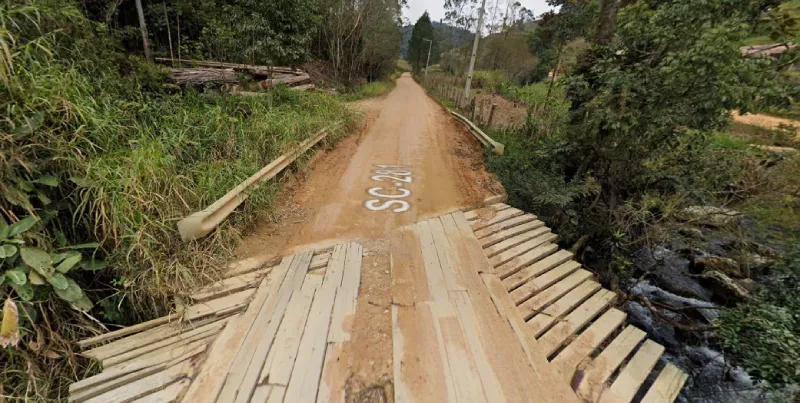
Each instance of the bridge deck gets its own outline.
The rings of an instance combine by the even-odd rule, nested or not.
[[[505,401],[568,402],[589,401],[618,402],[636,400],[657,402],[674,401],[687,376],[660,357],[664,349],[634,327],[625,325],[625,314],[612,307],[615,295],[594,281],[592,275],[551,242],[556,238],[536,217],[500,203],[481,209],[443,215],[395,230],[388,235],[391,257],[392,329],[394,401],[401,402],[424,401]],[[103,362],[104,372],[71,385],[70,402],[184,401],[189,402],[279,402],[344,401],[349,369],[341,347],[350,342],[360,285],[362,247],[353,241],[324,249],[301,252],[284,258],[275,267],[243,267],[230,273],[230,277],[192,294],[192,303],[183,312],[81,342],[85,355]]]

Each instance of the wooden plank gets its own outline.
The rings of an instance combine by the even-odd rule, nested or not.
[[[286,389],[284,400],[288,402],[315,402],[319,386],[327,343],[327,337],[336,294],[341,284],[344,271],[352,270],[351,266],[360,269],[363,251],[362,246],[352,242],[347,245],[347,249],[344,270],[326,270],[325,276],[322,287],[317,293],[313,301],[308,321],[302,337],[296,365]]]
[[[274,307],[277,302],[277,295],[276,291],[288,279],[287,286],[291,287],[293,282],[302,282],[307,268],[310,263],[312,252],[304,252],[293,256],[285,258],[279,267],[286,267],[287,270],[277,269],[269,276],[263,280],[257,291],[253,302],[244,313],[228,324],[212,345],[205,362],[199,373],[190,386],[183,400],[189,402],[211,402],[216,400],[222,389],[228,373],[238,355],[231,352],[238,351],[244,342],[249,331],[262,310],[266,308]]]
[[[448,232],[448,237],[451,241],[451,246],[456,251],[457,263],[453,265],[460,272],[460,278],[467,289],[473,304],[478,330],[485,354],[500,384],[506,401],[529,401],[533,399],[543,402],[577,402],[577,398],[568,385],[560,381],[560,376],[550,367],[545,358],[534,350],[526,347],[536,345],[521,343],[507,316],[501,316],[493,301],[494,297],[484,284],[484,278],[494,279],[501,286],[500,280],[491,272],[484,268],[491,267],[478,242],[462,213],[457,212],[450,215],[459,230],[458,235]],[[516,313],[512,303],[510,311]],[[443,222],[447,222],[448,217],[442,217]],[[509,296],[500,286],[500,291]]]
[[[432,310],[433,301],[423,301],[409,307],[392,305],[393,351],[393,371],[395,402],[402,403],[422,401],[443,402],[453,402],[457,401],[439,325]]]
[[[689,376],[671,363],[667,363],[658,376],[642,400],[641,403],[657,403],[672,402],[676,399],[688,377]]]
[[[488,248],[498,244],[523,233],[538,229],[546,228],[543,222],[535,219],[533,216],[527,214],[522,216],[516,217],[499,224],[486,228],[480,231],[488,232],[485,230],[496,227],[499,228],[505,224],[515,223],[519,222],[519,225],[515,225],[511,227],[500,230],[484,237],[480,239],[481,246],[484,248]]]
[[[135,403],[165,403],[176,402],[181,394],[189,385],[191,381],[190,379],[182,379],[171,384],[165,388],[140,398],[133,401]]]
[[[600,283],[592,281],[586,281],[546,308],[540,314],[536,315],[527,322],[527,329],[531,332],[538,338],[552,325],[564,315],[568,314],[580,304],[591,296],[597,291],[601,289]]]
[[[584,282],[592,278],[593,274],[581,268],[574,273],[552,286],[540,292],[536,295],[519,305],[519,311],[527,321],[542,310],[548,305],[565,295]]]
[[[95,376],[81,380],[70,385],[69,390],[69,402],[82,402],[88,399],[161,371],[199,354],[205,351],[209,340],[204,339],[193,342],[181,347],[164,352],[160,352],[156,355],[144,356],[139,359],[108,369]]]
[[[482,383],[479,371],[468,342],[468,337],[459,316],[455,301],[437,301],[432,308],[433,313],[438,321],[444,343],[447,360],[452,378],[452,382],[455,389],[457,401],[488,402]],[[465,293],[465,291],[451,291],[450,295]],[[443,310],[448,313],[443,315],[441,307],[446,306]]]
[[[354,264],[345,267],[340,287],[335,298],[329,331],[327,338],[327,345],[325,357],[326,362],[322,372],[317,401],[324,402],[345,402],[345,382],[349,375],[349,365],[337,355],[342,351],[344,343],[349,342],[351,338],[352,321],[356,312],[358,292],[360,285],[360,267]]]
[[[543,226],[538,228],[524,232],[518,234],[491,246],[484,248],[484,252],[490,259],[496,255],[540,236],[550,233],[549,229]]]
[[[495,267],[500,266],[525,253],[539,246],[556,239],[557,235],[550,233],[548,228],[545,233],[500,253],[489,258],[489,262]]]
[[[458,313],[459,318],[464,328],[470,351],[475,361],[476,367],[486,398],[490,402],[500,402],[504,400],[502,389],[484,349],[478,329],[478,322],[472,301],[467,292],[452,292]]]
[[[565,263],[573,256],[571,252],[560,250],[555,253],[531,265],[524,268],[503,280],[503,284],[514,296],[513,291],[535,278],[543,273],[548,274],[550,270]],[[561,275],[550,275],[543,281],[537,282],[537,284],[526,287],[522,292],[533,295],[541,289],[559,280],[581,266],[578,263],[572,262],[566,266],[573,266],[573,270],[564,270],[556,271]]]
[[[625,323],[625,313],[615,308],[611,308],[585,330],[574,340],[561,350],[552,362],[564,376],[564,380],[569,384],[572,384],[572,378],[578,365],[610,337],[612,333]]]
[[[537,220],[537,216],[530,214],[524,214],[496,224],[491,225],[480,230],[474,231],[474,236],[478,239],[480,239],[481,245],[484,247],[508,238],[501,235],[501,232],[510,230],[524,224],[533,222],[537,223],[545,224]]]
[[[309,269],[309,271],[318,269],[326,267],[331,257],[331,253],[323,253],[313,256]]]
[[[218,333],[225,325],[227,321],[218,321],[199,327],[199,328],[164,339],[158,342],[147,344],[137,349],[128,351],[122,354],[112,356],[103,360],[103,366],[110,367],[125,362],[153,351],[163,348],[173,346],[175,347],[187,344],[197,340],[203,339]]]
[[[515,273],[524,267],[532,264],[552,254],[558,250],[558,246],[556,244],[546,243],[526,252],[521,255],[514,258],[501,266],[495,266],[495,271],[501,279],[506,278]]]
[[[272,268],[261,269],[244,274],[228,278],[202,288],[197,292],[191,295],[192,300],[196,302],[202,302],[238,292],[246,288],[254,287],[259,283],[263,276],[267,274]]]
[[[452,253],[450,249],[450,245],[441,222],[440,218],[434,218],[427,221],[430,227],[434,245],[439,261],[439,266],[442,272],[446,284],[447,290],[454,291],[459,290],[463,291],[464,287],[460,285],[456,279],[456,276],[451,264],[453,260]]]
[[[181,319],[182,313],[172,313],[166,316],[117,330],[81,340],[77,343],[80,348],[85,348],[92,345],[141,332]]]
[[[608,389],[603,392],[600,399],[600,403],[626,402],[630,402],[655,366],[665,349],[661,345],[650,340],[646,340],[640,349],[636,352],[631,360],[624,367]]]
[[[591,297],[549,330],[539,339],[540,346],[543,348],[548,357],[553,354],[581,329],[585,327],[589,322],[608,308],[610,304],[614,301],[616,294],[604,289],[602,289]]]
[[[456,283],[452,270],[445,274],[442,270],[441,263],[437,254],[429,222],[427,221],[422,221],[416,224],[416,232],[420,242],[426,281],[433,301],[449,301],[449,296],[447,292],[448,284],[455,285]],[[446,312],[442,311],[441,314],[453,314],[454,312]]]
[[[308,283],[308,270],[313,251],[307,251],[291,260],[286,271],[282,277],[282,281],[275,281],[270,287],[270,294],[261,307],[256,316],[251,327],[230,368],[217,400],[230,402],[235,401],[242,401],[249,398],[263,370],[266,366],[265,362],[272,348],[277,333],[286,316],[287,307],[293,296],[298,293],[305,287],[314,284],[318,275]],[[285,268],[286,260],[281,264]]]
[[[499,223],[505,221],[514,217],[519,216],[524,214],[524,212],[515,208],[509,208],[497,212],[494,216],[486,220],[481,218],[470,223],[471,227],[473,231],[477,231],[485,228],[491,225]]]
[[[186,309],[186,314],[185,319],[192,320],[198,319],[212,315],[222,315],[230,313],[231,310],[237,310],[246,307],[249,303],[251,298],[255,292],[253,289],[247,289],[219,298],[192,305]]]
[[[157,391],[179,380],[189,378],[195,373],[195,365],[191,360],[187,360],[170,367],[163,371],[155,373],[84,401],[90,403],[124,402],[146,396],[152,392]]]
[[[272,345],[265,363],[263,369],[260,369],[260,380],[273,384],[288,385],[298,352],[300,342],[317,288],[313,286],[306,289],[302,289],[298,292],[293,293]],[[249,390],[241,390],[238,395],[239,401],[247,401],[250,397]],[[231,401],[223,399],[225,394],[221,394],[219,401]],[[243,385],[243,389],[250,385]]]
[[[470,221],[480,218],[480,213],[491,212],[498,212],[512,207],[504,203],[495,203],[488,206],[483,207],[475,209],[469,211],[464,213],[467,220]]]
[[[627,326],[584,370],[575,375],[580,377],[580,384],[577,389],[577,393],[586,400],[597,401],[604,389],[609,378],[613,373],[632,352],[645,337],[645,333],[634,326]]]

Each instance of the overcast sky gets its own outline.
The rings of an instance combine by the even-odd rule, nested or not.
[[[432,20],[437,21],[443,18],[445,14],[444,5],[444,0],[407,0],[408,7],[404,8],[403,15],[408,19],[408,23],[414,24],[419,17],[427,10]],[[507,2],[519,1],[523,6],[533,11],[534,15],[538,17],[541,14],[551,9],[546,0],[486,0],[486,6],[488,10],[494,7],[496,1],[500,6],[500,11],[504,12],[504,7]]]

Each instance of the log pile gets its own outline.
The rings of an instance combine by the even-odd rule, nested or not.
[[[261,66],[211,61],[204,61],[180,59],[156,58],[156,63],[185,65],[193,67],[180,67],[171,69],[168,78],[176,84],[187,86],[201,86],[208,83],[215,84],[237,83],[237,73],[244,73],[259,81],[262,88],[267,89],[283,84],[300,91],[313,89],[314,85],[309,83],[310,77],[307,73],[290,67],[270,66]]]
[[[181,85],[196,86],[208,83],[218,84],[237,83],[237,77],[236,72],[232,69],[206,68],[173,68],[168,75],[168,78],[175,83]]]

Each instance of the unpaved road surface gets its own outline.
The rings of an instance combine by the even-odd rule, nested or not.
[[[360,134],[351,135],[331,151],[318,155],[306,180],[287,186],[284,190],[277,217],[271,221],[265,220],[243,243],[239,250],[241,257],[256,257],[290,253],[294,247],[353,239],[369,240],[379,237],[390,229],[416,222],[423,218],[477,204],[485,198],[502,191],[502,187],[484,170],[480,144],[410,77],[406,74],[397,80],[396,88],[383,98],[364,101],[353,106],[366,115],[366,125]]]
[[[780,125],[793,126],[797,129],[800,128],[800,121],[777,117],[769,115],[759,114],[749,114],[741,115],[737,112],[733,112],[733,117],[735,122],[771,129],[777,129]],[[800,131],[795,130],[798,132],[798,139],[800,139]]]

